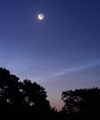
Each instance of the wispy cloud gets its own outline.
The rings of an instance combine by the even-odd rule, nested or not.
[[[91,61],[85,64],[83,64],[79,66],[68,68],[66,68],[59,72],[53,74],[51,77],[52,78],[61,76],[70,72],[74,72],[86,69],[92,67],[99,65],[100,65],[100,60],[94,60],[96,61]]]

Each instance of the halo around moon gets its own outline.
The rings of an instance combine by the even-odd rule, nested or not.
[[[45,16],[43,15],[45,14],[38,14],[38,18],[39,20],[43,20]]]

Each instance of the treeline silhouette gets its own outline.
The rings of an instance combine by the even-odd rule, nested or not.
[[[0,68],[0,119],[4,120],[8,119],[13,120],[17,119],[17,120],[21,119],[32,120],[37,119],[35,120],[39,120],[43,119],[46,120],[50,119],[63,120],[69,119],[67,120],[75,120],[94,119],[100,118],[100,90],[99,88],[83,89],[79,89],[66,91],[62,92],[62,99],[64,103],[64,106],[63,106],[61,111],[59,112],[54,108],[51,107],[48,100],[47,99],[47,93],[43,87],[35,82],[33,83],[29,80],[19,81],[19,78],[14,75],[10,74],[11,73],[7,70],[3,68]]]

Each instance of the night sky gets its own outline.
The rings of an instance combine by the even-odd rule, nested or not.
[[[61,96],[62,91],[68,90],[70,89],[81,88],[100,87],[100,0],[0,0],[0,66],[9,70],[14,74],[21,79],[19,80],[30,79],[34,82],[35,81],[45,87],[48,94],[48,98],[50,101],[52,106],[55,106],[58,110],[62,107]],[[43,20],[39,21],[37,17],[40,13],[44,14],[45,16]]]

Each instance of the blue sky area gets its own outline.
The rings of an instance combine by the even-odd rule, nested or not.
[[[0,66],[10,70],[14,74],[21,78],[19,80],[30,79],[34,82],[35,81],[45,87],[48,94],[48,98],[50,101],[52,106],[56,106],[58,110],[62,107],[61,96],[62,91],[71,89],[80,88],[100,87],[100,0],[0,0]],[[39,13],[43,13],[45,16],[44,20],[40,21],[36,18]]]

